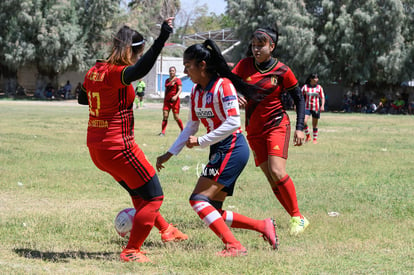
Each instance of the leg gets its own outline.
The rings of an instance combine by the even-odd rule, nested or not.
[[[190,203],[193,209],[206,224],[222,241],[226,245],[226,249],[219,253],[220,256],[236,256],[247,255],[247,251],[234,236],[224,221],[221,215],[212,204],[212,198],[219,200],[224,200],[226,194],[221,191],[224,186],[211,179],[204,177],[200,177],[196,186],[190,198]]]
[[[306,137],[305,141],[307,142],[311,140],[310,132],[307,124],[308,120],[310,116],[309,115],[305,115],[304,126],[304,130]]]
[[[299,210],[296,193],[295,187],[293,182],[289,176],[286,172],[286,159],[276,156],[270,156],[266,168],[266,162],[261,164],[260,166],[267,177],[267,178],[272,180],[270,183],[272,189],[277,197],[291,217],[290,226],[290,235],[296,235],[302,233],[309,224],[306,218],[302,216]]]
[[[184,127],[183,126],[182,120],[180,119],[178,111],[177,113],[175,112],[173,112],[173,114],[174,118],[178,125],[181,131],[182,131]]]
[[[168,124],[169,110],[165,110],[164,108],[163,113],[162,128],[162,130],[160,134],[161,135],[165,135],[167,124]]]
[[[140,103],[139,101],[140,104],[140,107],[143,107],[143,101],[144,103],[143,96],[142,96],[140,97],[139,98]]]
[[[316,117],[314,117],[312,118],[313,134],[313,143],[315,144],[317,143],[318,133],[318,120],[320,120]]]

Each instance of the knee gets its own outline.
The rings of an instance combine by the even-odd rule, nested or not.
[[[273,181],[279,181],[284,177],[286,176],[286,170],[280,167],[271,167],[270,172],[271,178],[272,176]]]
[[[192,202],[198,201],[202,201],[210,203],[210,199],[206,196],[205,195],[197,194],[193,193],[193,195],[192,193],[189,199],[190,204],[192,204]]]

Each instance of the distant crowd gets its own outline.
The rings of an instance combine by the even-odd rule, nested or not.
[[[352,93],[346,93],[343,97],[342,104],[340,108],[340,112],[347,113],[366,113],[389,114],[407,114],[414,115],[414,97],[410,100],[408,92],[398,93],[393,97],[390,95],[387,96],[383,95],[378,100],[370,99],[364,95],[358,95],[354,92]],[[282,101],[284,106],[286,110],[294,110],[295,108],[293,101],[287,92],[282,95]],[[325,111],[328,111],[328,96],[325,92]]]
[[[81,88],[81,83],[79,82],[74,90],[73,91],[72,86],[69,80],[68,80],[66,84],[62,86],[57,89],[50,83],[49,82],[42,94],[37,94],[34,96],[41,98],[45,98],[50,100],[55,99],[77,99],[79,95]]]
[[[410,101],[409,99],[409,95],[406,91],[402,93],[397,93],[394,97],[382,95],[377,103],[372,99],[369,100],[365,95],[356,95],[356,93],[352,93],[351,95],[345,94],[343,100],[342,104],[341,111],[349,113],[350,112],[373,113],[384,114],[414,114],[414,99]]]

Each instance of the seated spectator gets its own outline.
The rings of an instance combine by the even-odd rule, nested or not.
[[[368,104],[366,109],[366,113],[375,113],[377,109],[377,107],[373,100],[371,100],[369,104]]]
[[[408,103],[408,114],[409,114],[413,115],[414,113],[414,100]]]
[[[399,114],[404,112],[403,110],[404,104],[405,106],[405,102],[400,95],[399,97],[398,97],[398,98],[391,103],[391,106],[394,112],[395,113]]]
[[[346,95],[344,95],[344,98],[343,98],[341,110],[344,112],[351,112],[352,102],[351,98],[350,98]]]
[[[66,99],[70,99],[71,95],[72,87],[72,85],[71,85],[69,80],[67,80],[67,82],[65,86],[63,87],[64,91],[64,98]]]
[[[380,99],[376,112],[382,114],[387,114],[389,111],[390,106],[390,102],[387,98],[386,96],[382,96]]]
[[[45,89],[44,94],[44,96],[48,99],[54,99],[54,89],[52,85],[51,86],[51,82],[50,84],[49,82]]]

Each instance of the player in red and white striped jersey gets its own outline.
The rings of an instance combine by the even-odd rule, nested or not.
[[[320,118],[320,112],[324,110],[325,101],[325,97],[324,92],[322,86],[318,84],[319,79],[317,74],[313,72],[308,78],[305,85],[303,86],[301,90],[305,98],[305,110],[304,131],[306,135],[306,141],[310,141],[311,139],[309,128],[307,122],[310,116],[312,116],[313,136],[313,143],[316,144],[318,136],[318,121]]]
[[[177,155],[185,145],[190,148],[195,146],[210,147],[209,162],[204,169],[190,197],[190,203],[196,213],[222,241],[225,245],[225,249],[217,254],[220,256],[240,256],[247,255],[247,251],[234,236],[228,227],[250,229],[262,233],[265,240],[269,242],[273,249],[277,249],[278,243],[275,226],[273,219],[256,220],[231,211],[222,210],[222,206],[226,197],[232,195],[236,181],[249,159],[249,149],[240,127],[240,116],[237,92],[231,81],[226,77],[238,77],[232,74],[215,43],[209,39],[202,44],[196,44],[187,48],[184,54],[184,60],[185,72],[195,84],[190,97],[190,110],[189,119],[184,129],[175,142],[167,152],[158,158],[156,166],[159,172],[163,167],[163,163],[167,162],[173,155]],[[205,126],[207,133],[198,137],[194,136],[197,132],[200,123]]]

